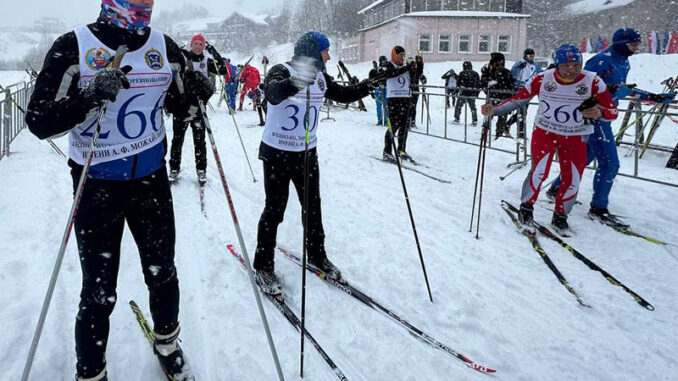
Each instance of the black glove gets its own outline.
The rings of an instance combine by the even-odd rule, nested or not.
[[[427,79],[425,75],[421,75],[420,80],[421,84],[426,85],[427,81]]]
[[[314,65],[315,60],[311,58],[305,57],[296,57],[294,61],[291,62],[291,66],[295,69],[296,73],[293,77],[290,78],[290,83],[299,90],[304,89],[315,81],[317,74],[318,70]]]
[[[353,76],[353,78],[352,76],[349,82],[351,85],[355,85],[360,83],[360,82],[357,77]]]
[[[203,101],[203,102],[209,99],[215,91],[215,87],[214,86],[207,76],[198,71],[189,71],[185,73],[183,78],[185,94],[190,99],[198,99]]]
[[[415,72],[417,69],[417,64],[415,60],[410,58],[408,58],[407,63],[406,63],[410,71],[411,71]]]
[[[217,54],[216,50],[213,45],[212,45],[207,42],[206,43],[206,49],[212,56],[216,56],[214,55]]]
[[[518,68],[522,69],[526,67],[526,63],[527,62],[523,61],[519,63]]]
[[[358,84],[361,86],[366,86],[370,91],[380,87],[380,82],[375,80],[376,79],[364,79]]]
[[[653,102],[660,103],[669,104],[675,99],[676,95],[676,93],[662,93],[658,94],[651,94],[648,98],[648,100]]]
[[[101,102],[108,101],[114,102],[121,88],[130,89],[130,84],[126,76],[132,69],[132,67],[128,65],[121,69],[109,68],[100,69],[82,92],[83,97],[95,104],[100,104]]]

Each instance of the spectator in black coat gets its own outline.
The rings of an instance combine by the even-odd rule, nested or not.
[[[472,117],[472,124],[477,124],[477,112],[474,98],[465,98],[468,97],[477,97],[479,93],[480,83],[480,78],[479,74],[473,70],[472,62],[466,60],[463,64],[463,70],[457,75],[457,85],[459,98],[457,100],[454,113],[454,121],[459,122],[462,107],[467,103],[471,111]]]
[[[492,104],[499,104],[502,100],[510,98],[513,93],[515,80],[509,69],[505,69],[505,58],[503,54],[498,52],[493,52],[489,63],[484,66],[481,70],[481,86],[489,97]],[[506,127],[506,123],[507,115],[497,117],[495,139],[503,135],[510,137],[509,131]]]

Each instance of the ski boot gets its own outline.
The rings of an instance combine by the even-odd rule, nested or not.
[[[276,276],[274,271],[255,270],[255,280],[263,292],[270,295],[275,296],[280,295],[282,292],[281,286],[279,284]]]
[[[85,378],[77,377],[77,374],[76,377],[76,381],[108,381],[106,369],[104,369],[97,375],[93,377],[89,378]]]
[[[408,154],[404,151],[399,151],[399,153],[398,154],[401,160],[407,160],[413,162],[414,162],[413,158]]]
[[[169,182],[172,183],[176,182],[178,178],[179,174],[179,169],[171,169],[169,174],[168,177]]]
[[[559,187],[555,185],[551,185],[551,186],[546,192],[546,196],[551,202],[555,201],[556,195],[558,191]]]
[[[341,272],[326,256],[321,259],[322,260],[314,258],[309,258],[309,264],[325,273],[325,276],[330,280],[336,281],[341,280]]]
[[[533,219],[533,212],[534,208],[533,204],[527,203],[521,203],[519,212],[518,213],[518,218],[521,223],[525,225],[529,225],[532,223]]]
[[[551,224],[558,233],[562,236],[569,236],[569,225],[567,221],[567,215],[558,213],[554,211],[552,219]]]
[[[384,151],[383,153],[382,160],[387,162],[394,163],[396,162],[396,158],[395,157],[392,153]]]
[[[461,122],[460,121],[459,118],[454,118],[453,123],[457,124]]]
[[[174,331],[168,335],[163,335],[155,333],[154,351],[164,372],[168,375],[172,376],[174,380],[181,381],[195,380],[192,371],[186,362],[183,352],[178,343],[178,337],[180,330],[178,326]]]
[[[609,226],[619,228],[625,229],[630,227],[630,225],[625,223],[616,216],[610,213],[607,208],[598,208],[592,207],[589,209],[588,216],[593,220],[597,220],[602,223]]]
[[[202,186],[207,182],[206,174],[206,170],[197,170],[197,174],[199,185]]]

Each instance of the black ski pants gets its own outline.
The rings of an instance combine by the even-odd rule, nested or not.
[[[182,148],[186,132],[189,124],[191,124],[194,147],[196,166],[196,170],[206,170],[207,164],[205,130],[200,121],[185,122],[175,118],[173,120],[173,135],[171,144],[170,161],[169,159],[170,169],[179,170],[181,163]]]
[[[463,107],[466,102],[471,112],[472,122],[477,122],[478,118],[477,111],[474,98],[466,98],[461,96],[456,100],[456,105],[454,111],[454,119],[459,121],[461,113]]]
[[[406,98],[388,98],[388,115],[391,125],[392,132],[398,139],[398,151],[406,151],[406,142],[409,130],[410,112],[411,112],[412,104],[411,98]],[[391,139],[388,129],[385,134],[384,145],[384,153],[392,153],[392,146]]]
[[[110,325],[109,319],[117,300],[116,288],[120,259],[120,249],[124,226],[126,222],[138,248],[145,282],[149,291],[149,303],[155,331],[161,334],[170,334],[178,327],[179,288],[174,261],[175,229],[172,198],[166,170],[164,166],[156,172],[143,178],[127,181],[87,179],[74,223],[82,274],[82,284],[79,307],[75,325],[75,334],[78,376],[84,378],[94,377],[106,367],[105,355]],[[81,171],[79,167],[72,170],[73,182],[76,189]]]
[[[283,221],[289,195],[290,182],[294,185],[299,201],[302,206],[302,224],[306,223],[303,209],[304,201],[304,152],[292,152],[279,150],[262,143],[259,156],[263,163],[264,174],[265,204],[258,226],[257,245],[253,266],[255,270],[274,271],[274,255],[278,226]],[[324,246],[325,235],[322,223],[321,204],[319,189],[319,169],[316,148],[309,150],[308,216],[307,239],[307,245],[308,261],[316,263],[325,258],[326,254]]]

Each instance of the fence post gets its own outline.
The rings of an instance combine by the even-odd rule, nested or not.
[[[11,94],[9,89],[5,89],[5,98],[3,108],[4,113],[3,114],[3,144],[1,156],[9,156],[10,129],[11,119]]]

